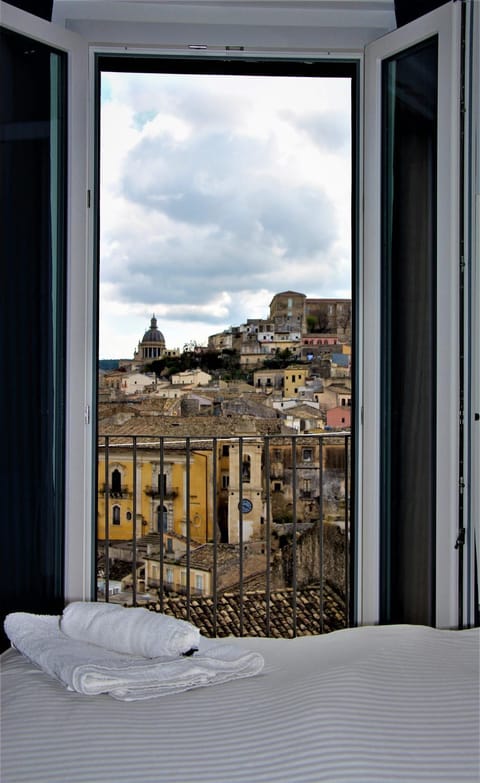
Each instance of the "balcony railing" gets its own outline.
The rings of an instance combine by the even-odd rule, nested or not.
[[[108,492],[110,498],[119,499],[132,499],[133,495],[131,490],[126,486],[122,486],[119,490],[118,488],[114,488],[105,483],[101,484],[103,485],[99,485],[99,494],[104,495]]]
[[[150,497],[156,498],[160,498],[161,493],[161,489],[158,487],[154,487],[147,485],[144,488],[145,494]],[[178,490],[175,488],[168,490],[164,490],[162,495],[164,500],[171,500],[175,499],[178,495]]]
[[[349,625],[352,605],[351,446],[350,432],[321,434],[209,437],[100,436],[98,444],[98,475],[104,491],[98,493],[97,570],[105,586],[98,598],[133,605],[146,602],[149,609],[172,614],[195,623],[205,635],[239,635],[292,636],[320,633]],[[132,496],[128,509],[114,507],[108,487],[111,464],[121,465]],[[165,507],[163,503],[174,495],[161,486],[152,494],[158,475],[168,475],[175,485],[174,502]],[[113,596],[109,588],[109,580],[122,586]],[[275,482],[270,468],[275,454]],[[228,488],[222,486],[228,469]]]

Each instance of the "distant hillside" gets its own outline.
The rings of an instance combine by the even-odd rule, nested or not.
[[[108,371],[117,370],[119,366],[119,359],[100,359],[98,363],[98,369],[101,370]]]

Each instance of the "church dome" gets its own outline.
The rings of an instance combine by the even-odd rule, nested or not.
[[[158,329],[157,324],[157,319],[153,316],[150,323],[150,328],[145,333],[142,340],[142,343],[146,343],[157,342],[161,343],[165,346],[165,340],[162,332]]]
[[[160,359],[165,353],[165,340],[164,336],[157,326],[157,320],[153,314],[150,324],[150,328],[145,332],[143,338],[139,343],[133,359],[138,362],[146,363],[152,360]]]

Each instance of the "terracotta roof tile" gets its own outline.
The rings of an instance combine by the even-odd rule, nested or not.
[[[244,591],[242,603],[239,592],[225,592],[217,596],[216,603],[213,596],[191,596],[189,608],[186,596],[164,596],[163,605],[158,601],[147,604],[148,610],[160,612],[182,619],[187,619],[200,629],[201,633],[206,637],[247,636],[269,636],[277,638],[290,638],[294,637],[293,622],[294,591],[289,588],[271,591],[269,605],[269,630],[267,626],[267,603],[265,590]],[[329,632],[345,627],[345,601],[332,584],[325,584],[323,594],[323,624],[321,620],[321,608],[322,598],[319,586],[313,586],[297,590],[295,607],[297,627],[296,636],[312,635]],[[243,622],[243,631],[241,634],[241,618]]]

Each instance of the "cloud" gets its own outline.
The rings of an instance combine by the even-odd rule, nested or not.
[[[329,112],[319,111],[308,113],[304,116],[300,118],[288,111],[284,111],[283,115],[286,120],[293,122],[297,130],[305,132],[308,136],[310,141],[321,149],[333,152],[344,152],[349,155],[351,140],[351,130],[349,126],[345,121],[345,114],[341,112]]]
[[[348,289],[350,273],[349,176],[350,169],[348,91],[344,84],[343,114],[338,106],[338,90],[323,101],[333,103],[331,112],[312,110],[312,81],[282,80],[282,84],[266,79],[248,82],[249,78],[193,77],[111,74],[102,115],[101,274],[101,308],[104,334],[111,338],[115,312],[125,319],[155,312],[163,333],[167,322],[179,336],[181,324],[198,324],[206,335],[253,317],[266,317],[272,294],[291,288],[313,296],[329,296]],[[196,339],[194,332],[180,342]]]

